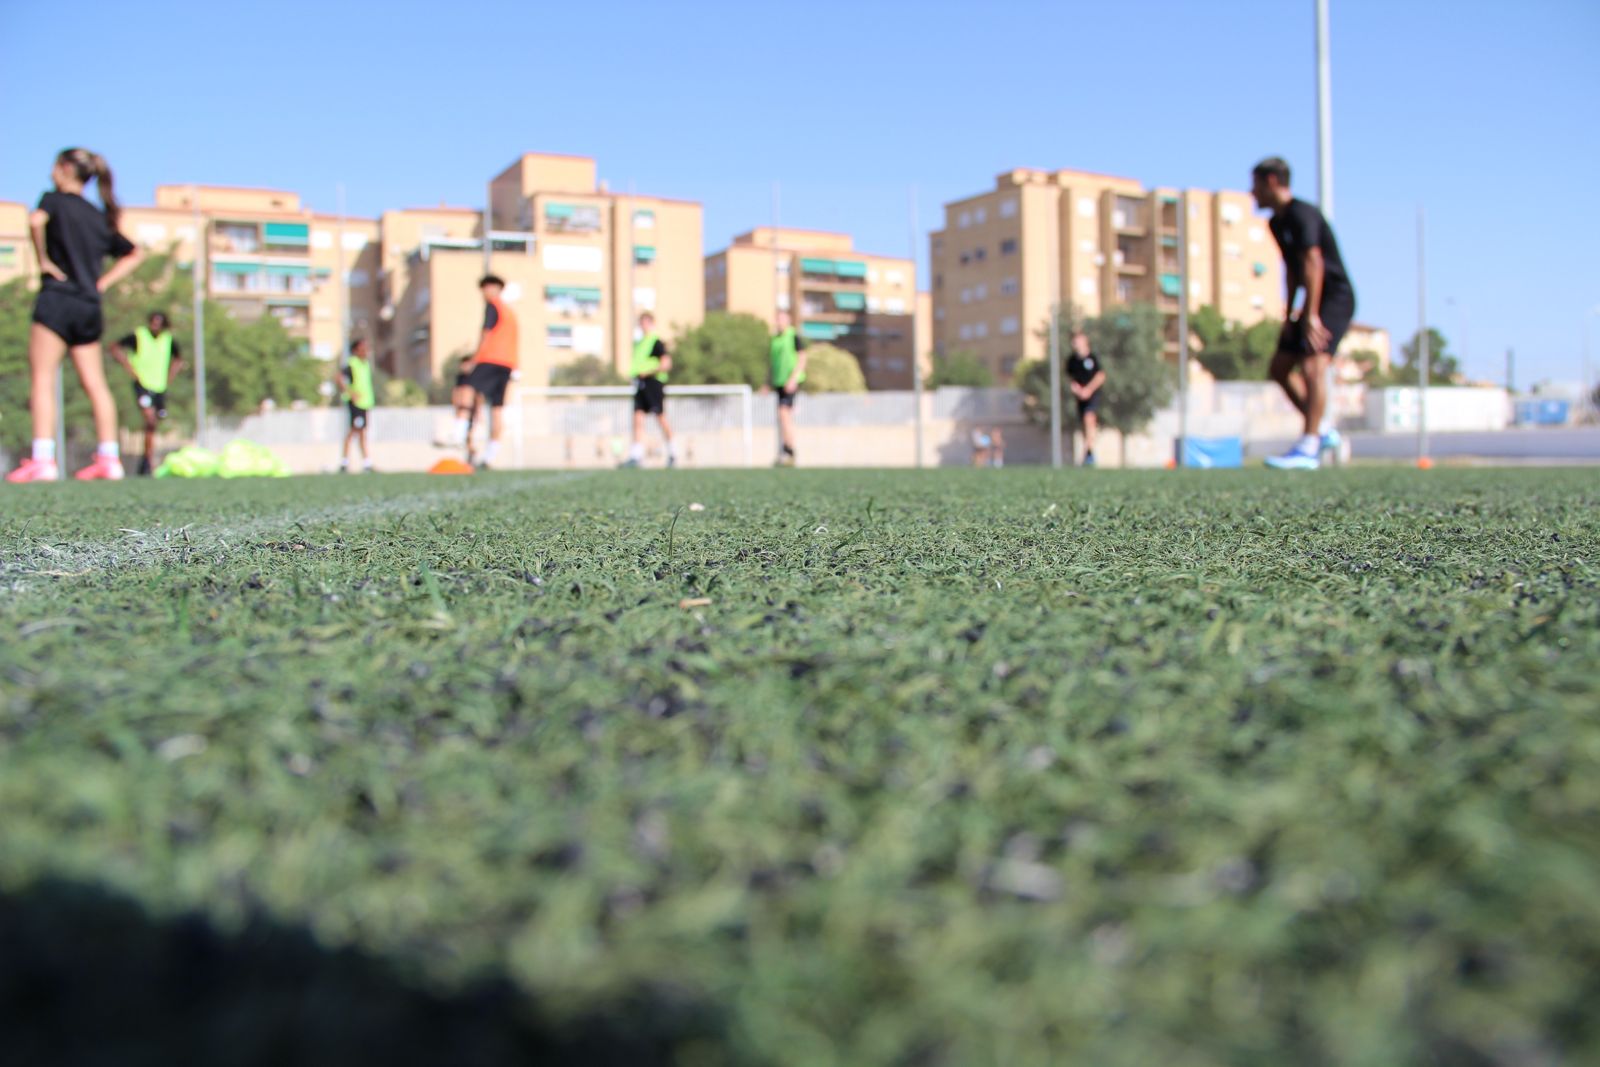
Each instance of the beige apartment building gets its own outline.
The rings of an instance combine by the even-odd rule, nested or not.
[[[33,277],[37,275],[35,257],[28,225],[28,216],[32,206],[19,203],[0,201],[0,285],[21,277]]]
[[[700,203],[613,191],[598,180],[595,160],[585,157],[525,153],[489,183],[491,270],[508,282],[504,298],[517,314],[522,383],[544,385],[555,367],[585,356],[598,356],[626,375],[638,315],[651,310],[660,332],[669,337],[702,321],[704,300],[701,268],[703,215]],[[476,284],[484,269],[482,214],[456,208],[386,213],[382,220],[384,301],[380,348],[393,353],[397,372],[423,381],[439,375],[452,358],[471,352],[478,340],[484,312]]]
[[[789,311],[799,333],[809,341],[830,343],[855,355],[870,389],[903,389],[912,386],[912,359],[918,355],[915,317],[918,299],[914,263],[909,259],[856,252],[851,236],[830,232],[784,228],[760,227],[735,237],[729,247],[705,257],[705,310],[754,315],[772,327],[777,310]]]
[[[999,175],[992,191],[946,204],[944,228],[930,235],[934,350],[941,352],[969,350],[987,363],[1000,383],[1009,381],[1019,361],[1044,358],[1050,307],[1059,300],[1094,316],[1118,305],[1152,303],[1167,314],[1168,351],[1177,354],[1176,316],[1182,291],[1179,263],[1178,212],[1187,210],[1191,311],[1212,303],[1228,318],[1248,323],[1282,313],[1281,259],[1263,218],[1256,217],[1249,192],[1146,188],[1133,179],[1077,171],[1015,170]]]

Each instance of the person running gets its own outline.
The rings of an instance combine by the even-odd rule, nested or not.
[[[167,419],[167,393],[170,380],[182,367],[181,348],[171,332],[167,315],[159,310],[148,315],[147,323],[110,345],[109,353],[133,379],[133,393],[144,422],[143,453],[138,471],[142,477],[152,474],[158,423]]]
[[[376,404],[368,341],[363,338],[351,341],[348,360],[340,376],[340,389],[347,402],[349,415],[349,426],[343,446],[339,467],[341,474],[348,471],[352,444],[358,442],[361,450],[363,472],[373,471],[368,440],[371,411]]]
[[[672,363],[668,349],[655,331],[653,314],[647,311],[638,318],[641,336],[634,344],[630,371],[633,378],[635,391],[633,403],[632,442],[624,467],[637,468],[642,461],[645,453],[643,438],[647,414],[655,416],[665,442],[668,468],[676,466],[676,455],[670,425],[664,414],[665,387]]]
[[[497,276],[490,274],[480,280],[480,290],[485,301],[485,318],[480,344],[473,358],[474,365],[467,377],[467,383],[474,392],[474,411],[488,404],[488,442],[481,457],[474,460],[470,439],[466,442],[469,462],[481,468],[491,468],[496,463],[503,426],[502,410],[507,388],[518,363],[518,322],[503,299],[505,282]]]
[[[1356,305],[1355,293],[1330,224],[1316,206],[1292,196],[1289,165],[1281,158],[1271,157],[1258,163],[1252,171],[1252,193],[1259,208],[1272,212],[1269,228],[1281,251],[1285,270],[1285,319],[1271,366],[1271,375],[1304,419],[1302,436],[1285,455],[1267,458],[1267,466],[1277,469],[1318,469],[1323,447],[1338,448],[1336,435],[1326,423],[1330,389],[1328,382],[1331,359],[1353,319]],[[1295,307],[1297,293],[1304,289],[1305,297],[1297,313]]]
[[[1083,429],[1085,451],[1083,467],[1096,467],[1095,449],[1098,431],[1098,413],[1101,391],[1106,378],[1102,363],[1093,352],[1087,334],[1078,329],[1071,337],[1071,349],[1066,368],[1069,387],[1076,399],[1079,419]]]
[[[794,410],[795,398],[805,378],[806,359],[804,339],[798,336],[787,311],[779,310],[776,315],[777,332],[773,337],[769,346],[770,368],[770,383],[777,396],[777,411],[780,435],[780,450],[776,465],[792,467],[796,461],[795,449]]]
[[[41,272],[41,287],[33,309],[29,343],[33,432],[32,455],[7,476],[7,482],[53,481],[60,478],[55,443],[57,412],[55,406],[56,376],[64,355],[69,351],[91,405],[98,444],[94,461],[76,473],[77,480],[120,479],[124,476],[117,439],[117,410],[105,377],[101,344],[103,325],[101,295],[138,266],[144,255],[119,231],[120,209],[115,197],[112,172],[104,158],[83,148],[70,148],[57,155],[52,171],[53,191],[46,193],[30,216],[31,233]],[[103,207],[97,208],[81,195],[90,180],[95,180]],[[102,274],[107,257],[117,261]]]

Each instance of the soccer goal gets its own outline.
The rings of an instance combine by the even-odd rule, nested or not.
[[[625,459],[632,436],[633,386],[526,386],[518,388],[506,409],[511,458],[517,468],[594,468],[614,466]],[[754,393],[749,385],[667,385],[664,411],[674,435],[680,463],[693,467],[749,467],[754,465]],[[655,418],[648,418],[644,437],[648,460],[664,461],[664,447]]]

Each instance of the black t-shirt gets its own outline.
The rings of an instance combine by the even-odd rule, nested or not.
[[[1321,248],[1324,264],[1324,281],[1322,298],[1324,303],[1353,306],[1355,297],[1352,285],[1344,265],[1332,227],[1316,206],[1297,198],[1292,200],[1283,211],[1272,216],[1269,226],[1284,259],[1291,296],[1295,290],[1304,286],[1304,257],[1310,248]]]
[[[651,352],[651,358],[659,359],[668,355],[668,350],[663,341],[658,338]]]
[[[1074,351],[1069,356],[1066,366],[1068,376],[1076,385],[1087,386],[1099,372],[1103,371],[1103,367],[1097,356],[1093,352],[1081,357]]]
[[[494,304],[490,303],[486,303],[483,329],[486,331],[491,330],[498,324],[498,312]]]
[[[78,195],[51,191],[42,196],[37,208],[50,216],[45,228],[45,244],[47,257],[68,276],[65,282],[46,275],[41,283],[44,289],[66,292],[96,302],[100,299],[97,283],[106,257],[120,259],[134,252],[134,247],[128,239],[111,227],[103,211]]]
[[[117,341],[118,346],[125,350],[137,351],[137,334],[129,333]],[[180,343],[174,338],[171,345],[171,355],[174,360],[181,358]]]

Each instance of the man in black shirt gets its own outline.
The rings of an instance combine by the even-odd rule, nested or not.
[[[1097,436],[1100,392],[1106,377],[1103,365],[1092,351],[1087,335],[1080,330],[1074,332],[1071,339],[1071,351],[1066,367],[1069,387],[1077,401],[1078,416],[1083,428],[1085,446],[1084,467],[1096,466],[1094,450]]]
[[[1252,173],[1253,194],[1258,206],[1273,213],[1269,225],[1285,264],[1285,320],[1270,374],[1304,418],[1303,435],[1286,455],[1268,458],[1267,465],[1278,469],[1317,469],[1328,398],[1327,369],[1355,313],[1355,294],[1331,227],[1318,208],[1293,196],[1290,187],[1290,168],[1282,158],[1271,157],[1257,164]],[[1297,293],[1303,289],[1306,297],[1297,314],[1295,307]],[[1297,367],[1300,373],[1298,384],[1292,374]]]

